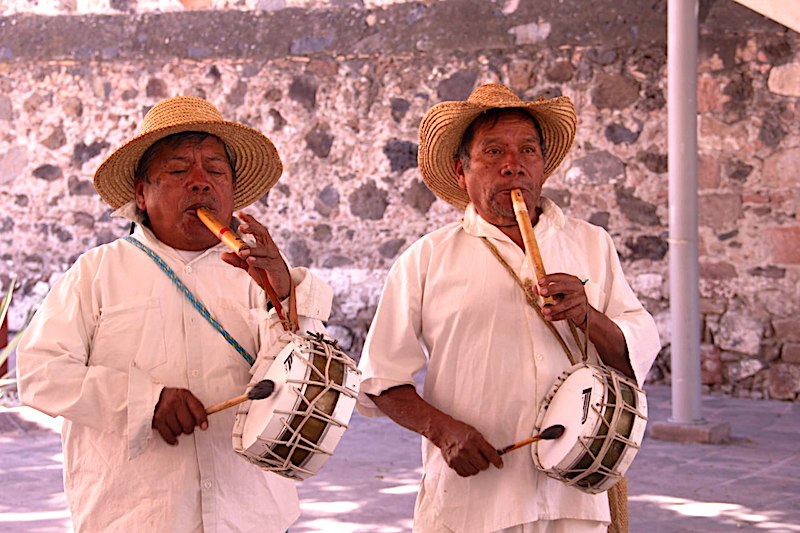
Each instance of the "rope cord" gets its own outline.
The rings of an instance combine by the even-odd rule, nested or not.
[[[154,251],[136,239],[130,236],[123,238],[148,255],[161,269],[186,297],[192,304],[201,316],[207,320],[225,339],[248,363],[251,367],[254,364],[255,360],[227,331],[211,314],[209,310],[193,294],[183,283],[177,275],[161,257]]]
[[[502,256],[496,246],[485,237],[481,237],[481,239],[493,255],[512,277],[524,293],[526,301],[530,307],[532,307],[554,335],[558,341],[572,365],[576,365],[576,360],[563,337],[558,331],[553,323],[546,320],[536,300],[536,296],[530,279],[521,280],[517,274]],[[586,319],[585,339],[582,343],[576,327],[571,320],[569,322],[570,330],[577,345],[581,351],[582,361],[587,361],[588,342],[589,334],[588,310],[587,308]]]

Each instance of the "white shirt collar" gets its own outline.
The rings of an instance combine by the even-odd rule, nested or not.
[[[207,249],[202,251],[194,257],[188,258],[180,253],[180,251],[169,246],[160,241],[149,227],[144,224],[145,217],[144,212],[137,208],[134,199],[114,211],[111,215],[113,217],[125,218],[135,223],[136,227],[133,232],[133,236],[140,238],[144,238],[144,242],[161,247],[168,252],[188,264],[205,255],[210,251],[223,252],[228,250],[221,242]],[[237,228],[240,222],[234,217],[232,224],[232,228]]]
[[[477,237],[506,238],[500,229],[488,222],[480,216],[471,202],[466,208],[462,222],[463,229],[469,234]],[[542,196],[536,206],[542,211],[536,226],[537,231],[545,231],[550,228],[563,228],[565,224],[565,216],[562,211],[554,201],[546,197]]]

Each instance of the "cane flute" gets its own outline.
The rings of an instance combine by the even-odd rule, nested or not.
[[[245,242],[231,229],[221,221],[206,207],[201,207],[197,209],[196,214],[201,221],[214,235],[237,255],[242,251],[251,247]],[[253,268],[249,270],[254,273],[257,278],[257,283],[266,291],[269,298],[272,303],[281,322],[285,323],[285,317],[282,310],[278,296],[268,279],[265,271],[260,268]]]
[[[211,211],[205,207],[201,207],[197,209],[197,216],[211,232],[233,251],[237,254],[246,249],[251,247],[245,242],[232,230],[215,217]]]
[[[512,189],[511,196],[515,216],[520,230],[528,262],[534,272],[537,283],[542,278],[546,275],[539,249],[531,222],[528,210],[524,200],[520,189]],[[552,297],[548,296],[543,298],[540,296],[543,300],[543,305],[547,305],[555,303]]]

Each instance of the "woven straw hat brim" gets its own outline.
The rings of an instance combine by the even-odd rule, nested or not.
[[[443,102],[432,107],[423,118],[420,125],[420,142],[418,156],[420,171],[427,186],[440,198],[462,211],[469,203],[467,192],[458,186],[458,179],[454,169],[454,157],[466,129],[482,112],[496,108],[523,108],[539,122],[547,150],[544,174],[548,178],[564,160],[574,140],[577,124],[574,106],[569,98],[562,96],[547,100],[524,102],[503,85],[480,86],[466,102]],[[479,101],[483,89],[483,102],[472,101],[477,94]]]
[[[282,172],[282,164],[278,153],[272,142],[260,132],[241,124],[219,120],[198,120],[194,121],[182,119],[180,123],[166,126],[152,128],[141,134],[118,149],[101,164],[94,176],[94,185],[101,198],[115,210],[135,198],[134,179],[135,170],[141,157],[150,146],[159,140],[175,133],[195,131],[213,134],[223,141],[235,159],[236,181],[234,185],[234,209],[240,209],[253,203],[266,193],[278,180]],[[217,113],[216,109],[205,101],[200,101]],[[146,116],[142,129],[148,129],[148,120]],[[190,97],[177,97],[185,103]]]

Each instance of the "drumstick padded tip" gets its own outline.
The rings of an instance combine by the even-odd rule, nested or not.
[[[245,394],[243,394],[207,408],[205,413],[208,415],[239,404],[247,400],[260,400],[269,397],[273,392],[275,388],[275,384],[272,380],[264,379],[259,382],[255,385]]]
[[[565,429],[564,425],[557,424],[544,429],[540,434],[497,450],[498,454],[502,456],[506,453],[541,440],[553,440],[559,438],[564,433]]]

